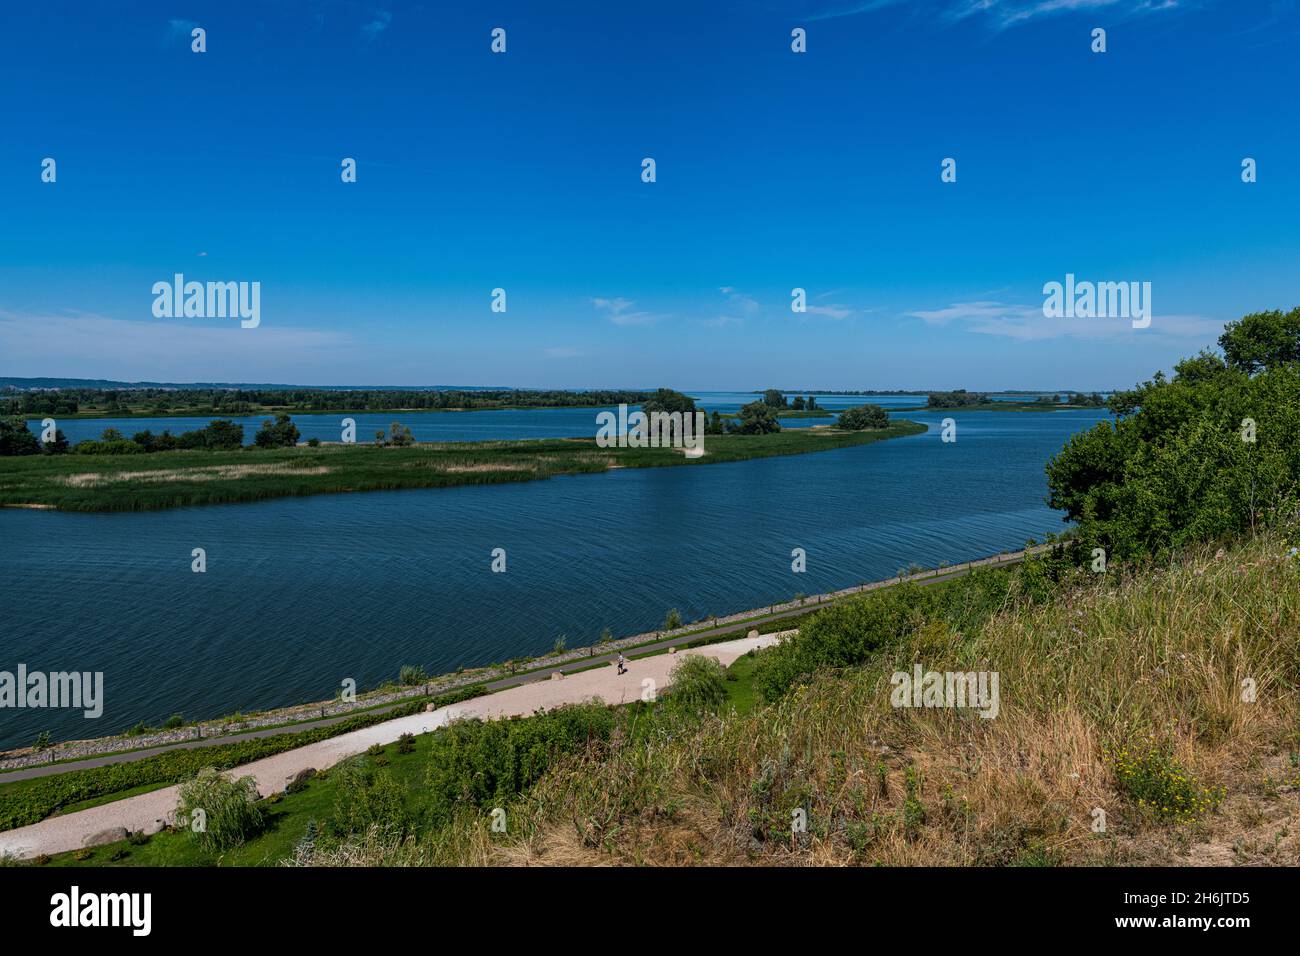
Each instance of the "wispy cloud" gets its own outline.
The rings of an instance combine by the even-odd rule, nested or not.
[[[698,320],[704,326],[718,328],[743,325],[747,319],[758,314],[761,310],[761,305],[756,299],[732,286],[721,286],[718,291],[725,297],[718,315],[709,318]]]
[[[612,323],[622,326],[649,325],[657,321],[659,317],[647,311],[632,311],[635,303],[631,300],[620,297],[610,298],[602,298],[598,297],[591,299],[592,305],[599,311],[605,314]]]
[[[371,14],[370,18],[361,28],[362,35],[367,42],[373,41],[388,28],[392,20],[392,13],[378,8]]]
[[[1113,340],[1152,335],[1198,341],[1214,338],[1223,330],[1223,320],[1197,315],[1155,313],[1149,328],[1134,330],[1129,320],[1109,318],[1051,318],[1044,316],[1041,304],[1028,306],[986,300],[956,303],[933,310],[918,310],[906,313],[933,326],[954,328],[964,332],[1005,337],[1025,341],[1070,337],[1093,340]]]
[[[1041,17],[1102,9],[1114,17],[1131,17],[1184,8],[1196,4],[1187,0],[815,0],[805,5],[804,19],[813,21],[865,14],[906,4],[912,9],[931,14],[944,21],[952,23],[978,18],[986,21],[999,30]]]

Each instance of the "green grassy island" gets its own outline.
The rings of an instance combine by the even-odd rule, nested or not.
[[[0,506],[47,508],[74,511],[141,511],[210,504],[257,501],[286,496],[527,481],[562,475],[602,473],[611,469],[709,464],[831,450],[923,433],[927,426],[901,419],[882,429],[850,432],[823,426],[764,434],[732,434],[706,437],[702,458],[688,458],[677,448],[600,448],[594,438],[455,443],[421,443],[400,447],[365,444],[323,444],[316,447],[199,449],[139,454],[73,454],[0,457]]]

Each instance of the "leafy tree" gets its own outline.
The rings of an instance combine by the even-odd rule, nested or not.
[[[1252,529],[1295,507],[1300,480],[1300,451],[1294,439],[1300,432],[1300,366],[1286,358],[1300,348],[1300,325],[1288,325],[1290,313],[1258,313],[1230,325],[1225,337],[1235,350],[1225,362],[1206,352],[1178,364],[1172,380],[1158,374],[1144,384],[1112,396],[1109,406],[1117,417],[1073,436],[1047,464],[1049,503],[1077,525],[1077,558],[1088,559],[1093,548],[1103,548],[1112,559],[1159,555],[1189,543],[1215,539]],[[1275,331],[1291,329],[1298,341],[1289,344]],[[1248,332],[1234,343],[1233,333],[1244,328]]]
[[[889,426],[889,415],[881,406],[870,404],[861,406],[848,409],[841,413],[837,421],[837,427],[849,430],[861,430],[885,428]]]
[[[68,440],[62,431],[56,428],[55,435],[53,439],[42,444],[42,452],[47,455],[60,454],[64,454],[68,452],[70,447]]]
[[[968,392],[965,388],[952,391],[929,393],[927,400],[928,407],[937,408],[959,407],[982,404],[988,400],[987,395],[983,393]]]
[[[1274,369],[1286,364],[1300,362],[1300,306],[1285,313],[1278,310],[1248,314],[1239,320],[1228,324],[1219,340],[1228,366],[1249,374]]]
[[[228,450],[242,447],[244,427],[228,419],[218,419],[210,422],[203,432],[204,444],[206,448]],[[298,431],[292,424],[287,414],[281,414],[276,425],[280,430],[279,434],[283,439],[292,434],[292,439],[280,443],[291,445],[298,440]],[[283,426],[288,423],[287,429]]]
[[[696,409],[695,400],[689,396],[671,389],[660,388],[642,404],[642,410],[648,415],[654,412],[674,413],[672,412],[694,413]]]
[[[286,413],[279,413],[274,421],[266,419],[254,439],[256,445],[261,448],[284,447],[292,447],[298,442],[300,435],[299,431],[292,421],[290,415]]]
[[[675,607],[667,613],[664,626],[665,630],[673,630],[682,626],[682,620],[679,612]]]
[[[806,404],[804,397],[800,396],[796,396],[791,403],[792,410],[799,411],[804,411]]]
[[[763,403],[772,408],[783,408],[787,407],[787,400],[783,393],[777,389],[767,389],[764,394]]]
[[[781,428],[775,409],[770,405],[764,402],[754,402],[742,406],[739,412],[739,418],[731,423],[729,430],[734,433],[741,434],[765,434],[779,432]]]
[[[403,426],[397,422],[391,422],[388,443],[396,447],[406,447],[414,444],[414,439],[410,428]]]

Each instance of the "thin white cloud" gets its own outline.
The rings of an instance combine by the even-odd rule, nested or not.
[[[761,304],[751,296],[732,286],[725,285],[718,288],[725,300],[718,314],[709,318],[693,320],[701,325],[712,328],[723,328],[744,325],[747,319],[761,313]]]
[[[755,299],[731,286],[723,286],[718,290],[727,296],[727,314],[756,315],[762,307]]]
[[[599,311],[603,312],[612,323],[622,326],[633,326],[654,324],[660,317],[647,311],[630,311],[636,303],[623,297],[605,298],[598,297],[591,299],[592,305]]]
[[[1051,318],[1044,316],[1042,307],[1011,304],[994,301],[973,301],[952,304],[935,310],[918,310],[906,313],[932,326],[953,327],[966,332],[1004,337],[1024,341],[1034,341],[1068,337],[1092,340],[1130,339],[1134,336],[1154,336],[1201,341],[1216,338],[1225,325],[1222,320],[1199,315],[1154,313],[1150,327],[1143,329],[1133,329],[1130,320],[1119,318]]]
[[[811,22],[870,13],[907,4],[913,9],[928,12],[947,22],[954,23],[976,18],[983,19],[999,30],[1041,17],[1077,12],[1104,11],[1112,17],[1125,18],[1185,8],[1190,5],[1186,0],[814,0],[804,6],[808,10],[801,17]]]
[[[374,10],[372,18],[361,27],[362,34],[367,42],[373,41],[388,28],[392,20],[392,13],[385,10]]]
[[[825,305],[806,305],[806,314],[822,316],[838,321],[845,319],[854,314],[854,310],[842,305],[836,304],[829,304]]]

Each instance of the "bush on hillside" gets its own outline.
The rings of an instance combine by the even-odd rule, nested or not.
[[[601,703],[565,706],[526,718],[509,718],[485,722],[475,719],[454,722],[432,737],[426,779],[429,807],[429,823],[436,827],[449,822],[458,807],[474,807],[484,811],[503,805],[532,785],[558,758],[609,742],[617,718],[613,711]]]
[[[1172,380],[1160,374],[1135,389],[1113,395],[1109,405],[1119,418],[1073,436],[1047,466],[1050,505],[1065,512],[1065,520],[1077,522],[1078,558],[1087,561],[1096,547],[1105,550],[1109,559],[1167,554],[1188,544],[1225,538],[1271,522],[1295,510],[1300,477],[1300,373],[1300,311],[1259,313],[1230,324],[1219,341],[1225,357],[1206,351],[1177,365]]]
[[[681,658],[672,668],[667,702],[671,708],[679,712],[695,716],[718,712],[727,699],[726,679],[727,671],[716,659],[698,654],[691,654]]]

